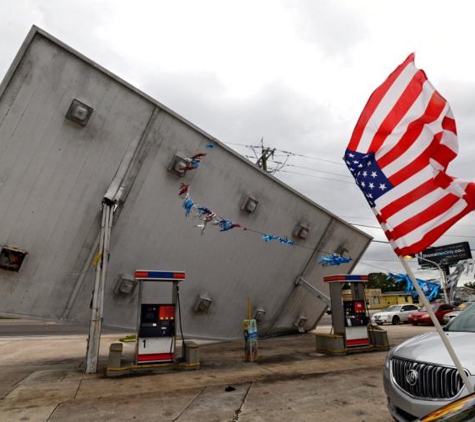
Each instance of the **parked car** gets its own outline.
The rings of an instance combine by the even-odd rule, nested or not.
[[[410,304],[401,304],[397,305],[393,305],[382,311],[376,313],[372,315],[371,319],[372,323],[376,324],[381,325],[385,323],[390,323],[394,325],[398,324],[402,322],[407,322],[410,314],[415,311],[419,309],[416,305]]]
[[[454,318],[459,315],[461,311],[465,309],[466,307],[470,306],[475,302],[464,302],[460,304],[453,310],[454,311],[445,314],[443,318],[445,323],[447,323],[453,318]]]
[[[395,421],[411,421],[421,417],[459,398],[466,396],[469,392],[457,370],[450,355],[437,332],[431,331],[408,340],[388,352],[383,371],[384,387],[388,400],[388,408]],[[475,305],[467,308],[445,326],[444,331],[452,346],[471,384],[475,385],[475,318]]]
[[[442,324],[446,323],[443,318],[446,313],[452,312],[456,307],[453,305],[440,302],[431,304],[431,308],[435,315],[438,321]],[[423,324],[432,324],[432,321],[426,308],[422,307],[419,311],[414,312],[408,317],[408,322],[414,325]]]

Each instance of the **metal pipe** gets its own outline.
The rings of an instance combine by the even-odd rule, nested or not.
[[[89,334],[87,346],[86,363],[85,373],[96,373],[100,341],[101,321],[99,305],[100,305],[101,277],[103,260],[104,234],[105,236],[106,219],[108,219],[108,205],[103,202],[100,237],[98,253],[100,257],[97,264],[95,282],[92,301],[91,318]]]
[[[331,301],[330,297],[329,297],[312,285],[306,281],[303,277],[299,277],[294,284],[299,285],[303,287],[317,298],[322,301],[328,306],[330,306],[331,302]]]
[[[409,276],[423,304],[426,308],[431,319],[441,339],[453,361],[456,367],[458,372],[462,379],[469,393],[474,393],[474,388],[467,376],[447,336],[444,332],[431,307],[428,301],[414,275],[410,267],[403,257],[400,256],[399,258],[406,272]]]
[[[125,191],[129,190],[135,178],[133,176],[129,186],[125,186],[125,182],[128,174],[134,166],[136,162],[140,160],[139,152],[143,145],[160,110],[155,106],[146,126],[141,135],[132,141],[123,157],[118,169],[104,196],[104,198],[112,202],[116,203],[120,200],[124,200]]]
[[[418,255],[417,258],[430,263],[434,265],[438,268],[441,280],[441,282],[444,293],[446,303],[449,303],[449,301],[446,289],[446,280],[445,273],[441,267],[435,262],[426,258],[424,258]]]
[[[136,328],[135,361],[135,365],[138,365],[138,361],[139,341],[140,326],[141,316],[141,309],[143,293],[143,282],[140,278],[137,282],[138,282],[138,303],[137,310],[138,308],[136,323]]]
[[[99,233],[96,238],[82,269],[82,270],[77,280],[73,290],[66,306],[60,319],[68,319],[70,312],[82,285],[95,256],[98,252],[98,249],[100,241],[101,233]]]
[[[106,281],[107,270],[109,258],[109,250],[110,240],[113,222],[114,206],[108,205],[108,214],[106,218],[106,223],[104,236],[104,240],[102,260],[101,282],[100,297],[100,306],[99,313],[102,324],[103,315],[104,301],[104,296]]]
[[[120,200],[124,201],[124,192],[130,188],[135,178],[136,174],[129,179],[129,186],[125,186],[125,181],[129,172],[141,158],[139,152],[150,131],[155,119],[159,112],[159,108],[155,107],[141,136],[133,140],[126,151],[117,171],[104,196],[103,201],[103,210],[99,246],[100,260],[96,269],[96,275],[91,316],[90,328],[86,360],[86,373],[96,373],[99,353],[101,332],[103,316],[104,298],[108,262],[109,258],[109,248],[112,229],[114,212]]]

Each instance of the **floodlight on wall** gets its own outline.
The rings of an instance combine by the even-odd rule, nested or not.
[[[333,253],[340,255],[340,256],[344,256],[345,252],[346,253],[350,251],[342,245],[339,245],[335,250],[335,252]]]
[[[16,247],[6,246],[2,246],[0,253],[0,268],[9,271],[17,272],[19,271],[24,260],[26,258],[27,252],[23,250]]]
[[[261,321],[265,315],[266,313],[265,309],[258,307],[260,308],[256,308],[253,314],[252,318],[256,320],[257,321]]]
[[[134,277],[121,275],[117,281],[114,289],[114,293],[118,295],[121,295],[126,296],[131,295],[134,291],[137,284],[137,282]]]
[[[300,332],[305,332],[305,325],[307,321],[307,319],[304,313],[300,313],[296,320],[295,319],[294,325],[298,330]]]
[[[191,162],[189,159],[181,157],[177,155],[174,155],[169,165],[168,170],[173,173],[178,175],[182,178],[190,167]]]
[[[259,202],[258,200],[249,196],[245,198],[244,203],[242,207],[243,210],[250,214],[253,214],[257,209]]]
[[[206,292],[202,294],[198,295],[198,297],[196,298],[193,310],[196,312],[204,313],[208,313],[210,308],[213,301]]]
[[[308,226],[304,223],[299,223],[295,228],[293,232],[293,235],[298,238],[303,240],[307,238],[310,230]]]
[[[82,126],[86,126],[93,112],[93,108],[87,105],[76,99],[73,100],[66,115],[66,118]]]

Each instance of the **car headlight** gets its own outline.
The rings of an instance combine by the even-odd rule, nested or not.
[[[390,362],[394,354],[395,350],[395,348],[391,348],[393,349],[390,349],[386,357],[386,359],[384,365],[385,369],[389,370],[390,366]]]

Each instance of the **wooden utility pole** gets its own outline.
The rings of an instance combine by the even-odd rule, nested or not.
[[[276,148],[272,148],[274,149],[264,147],[263,137],[261,140],[261,156],[256,163],[257,166],[267,172],[268,172],[267,162],[270,157],[273,157]]]

